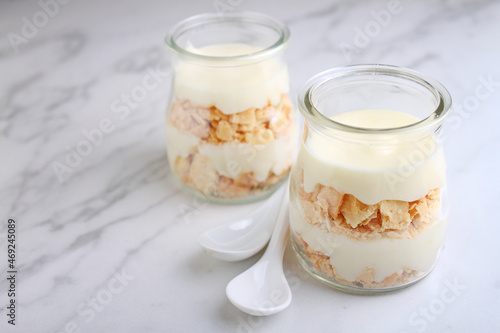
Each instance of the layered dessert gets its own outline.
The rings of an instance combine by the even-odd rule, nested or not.
[[[352,290],[369,289],[388,289],[410,283],[426,275],[433,267],[444,238],[446,227],[446,217],[441,208],[442,196],[445,183],[445,166],[443,152],[430,135],[410,140],[393,134],[385,136],[383,141],[371,145],[358,143],[363,137],[340,140],[333,139],[309,132],[305,136],[292,177],[290,218],[294,246],[306,268],[335,286],[346,286]],[[399,112],[384,110],[359,110],[339,114],[331,119],[350,126],[366,128],[385,128],[405,126],[416,122],[416,118]]]
[[[218,61],[216,65],[202,60],[196,62],[180,60],[175,66],[175,78],[173,84],[174,97],[167,118],[167,151],[171,170],[175,173],[183,184],[208,197],[219,199],[233,199],[249,197],[268,192],[287,176],[291,168],[296,135],[295,123],[291,103],[287,95],[289,86],[287,69],[284,63],[271,59],[256,62],[252,60],[235,62],[229,59],[224,61]],[[242,44],[223,44],[190,51],[202,55],[216,57],[251,54],[260,49]]]

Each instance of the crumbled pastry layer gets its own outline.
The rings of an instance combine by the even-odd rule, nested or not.
[[[316,184],[312,192],[306,192],[303,187],[303,173],[301,173],[295,183],[296,199],[305,222],[327,233],[346,236],[353,240],[366,241],[376,241],[384,238],[395,239],[412,239],[439,221],[440,199],[440,188],[430,190],[423,198],[410,202],[395,200],[385,200],[373,205],[365,204],[352,195],[339,192],[332,187]],[[303,251],[314,268],[325,277],[342,284],[365,288],[386,288],[405,284],[418,278],[425,273],[404,266],[398,271],[387,276],[381,281],[375,281],[376,270],[371,267],[364,267],[361,274],[350,281],[340,276],[331,261],[329,255],[314,249],[297,233],[298,242],[302,245]]]
[[[352,281],[347,280],[341,277],[337,272],[334,266],[332,266],[329,256],[319,251],[314,251],[300,236],[300,242],[309,260],[316,270],[327,278],[332,279],[341,284],[370,289],[380,289],[403,285],[412,281],[423,275],[423,272],[419,272],[415,270],[405,267],[398,273],[396,272],[379,282],[375,281],[375,270],[372,268],[365,268],[361,274]]]
[[[174,156],[174,171],[182,182],[212,197],[228,199],[246,197],[258,194],[267,190],[285,177],[290,172],[292,161],[292,156],[287,157],[287,161],[276,161],[284,165],[281,174],[276,174],[271,170],[265,180],[258,181],[255,177],[253,172],[242,172],[233,178],[218,172],[211,158],[200,153],[198,149],[200,145],[209,145],[218,146],[226,143],[237,144],[248,144],[253,146],[269,144],[282,137],[291,135],[294,124],[292,105],[287,96],[283,94],[278,105],[271,105],[270,101],[264,108],[251,108],[239,113],[228,115],[223,113],[215,107],[205,107],[197,105],[186,99],[174,101],[171,107],[167,122],[173,126],[200,139],[198,146],[191,148],[186,157]]]
[[[269,101],[265,107],[257,109],[251,108],[239,113],[228,115],[224,114],[214,106],[210,107],[205,107],[197,105],[185,99],[179,100],[173,102],[169,113],[168,122],[175,127],[186,132],[190,133],[204,141],[217,145],[229,142],[246,143],[253,145],[257,145],[269,143],[278,138],[288,135],[293,123],[292,104],[286,95],[282,94],[279,105],[271,105]]]
[[[194,153],[185,158],[177,156],[175,163],[175,172],[179,177],[182,182],[201,191],[206,195],[214,197],[227,199],[242,198],[261,193],[268,189],[271,186],[276,184],[288,174],[291,168],[291,161],[280,175],[276,175],[271,170],[265,181],[260,182],[256,180],[252,172],[240,173],[235,179],[219,174],[215,168],[212,160],[208,157],[198,153]]]
[[[414,237],[427,228],[438,218],[440,206],[440,188],[429,191],[427,195],[415,201],[410,202],[394,200],[385,200],[373,205],[366,205],[350,194],[345,194],[337,191],[332,187],[316,184],[312,192],[306,192],[303,187],[303,172],[298,178],[296,183],[297,199],[303,213],[306,222],[326,232],[344,235],[354,239],[363,240],[373,240],[383,238],[391,238],[408,239]]]

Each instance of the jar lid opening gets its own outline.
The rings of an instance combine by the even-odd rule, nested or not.
[[[285,48],[289,42],[290,32],[285,24],[266,15],[252,12],[234,12],[230,13],[207,13],[190,17],[176,24],[169,32],[165,38],[165,42],[169,49],[194,60],[217,62],[225,62],[233,60],[260,60],[274,55]],[[250,52],[244,52],[240,54],[226,55],[212,55],[199,52],[198,48],[219,44],[248,44],[256,48]]]
[[[355,65],[330,69],[316,75],[306,82],[299,92],[299,108],[302,114],[307,121],[327,130],[364,134],[403,134],[437,129],[443,122],[449,112],[451,105],[451,96],[444,86],[435,80],[419,72],[405,68],[395,66],[375,64]],[[399,112],[398,104],[407,104],[407,107],[416,109],[420,106],[413,102],[423,100],[428,104],[420,107],[429,111],[415,110],[421,113],[416,121],[410,124],[398,127],[374,128],[351,126],[331,119],[331,112],[340,113],[356,109],[355,105],[377,105],[377,107],[361,107],[361,109],[387,109]],[[377,95],[378,90],[394,97],[394,101],[390,101],[381,94]],[[403,103],[399,95],[411,95],[412,93],[416,94]],[[353,102],[349,106],[345,101],[349,99],[358,99],[359,102]],[[388,105],[393,107],[379,107]]]

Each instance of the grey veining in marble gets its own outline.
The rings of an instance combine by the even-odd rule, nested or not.
[[[497,256],[500,250],[496,235],[500,228],[494,206],[500,197],[500,138],[498,127],[500,120],[500,0],[396,1],[262,1],[197,0],[193,1],[40,1],[4,1],[0,3],[0,263],[0,332],[320,332],[499,332],[500,269]],[[454,117],[445,127],[448,177],[452,206],[445,247],[435,271],[416,286],[391,295],[372,297],[352,296],[328,289],[302,272],[289,248],[285,255],[285,271],[295,296],[289,309],[273,317],[251,317],[234,308],[225,297],[225,284],[256,261],[259,256],[237,263],[220,262],[203,253],[196,241],[199,233],[252,211],[259,203],[230,208],[207,204],[185,194],[174,182],[166,161],[164,115],[170,88],[170,61],[162,39],[171,26],[187,16],[214,11],[221,2],[233,9],[264,12],[288,23],[293,36],[287,54],[291,78],[292,96],[309,77],[328,68],[357,63],[385,63],[410,67],[434,76],[450,90],[455,104]],[[17,220],[17,326],[7,324],[7,218]],[[57,3],[57,12],[27,38],[23,26],[45,10],[40,3]],[[130,102],[130,94],[149,75],[156,84],[143,100]],[[83,144],[93,132],[95,144]],[[14,34],[26,40],[13,45]],[[393,7],[391,17],[379,17]],[[87,154],[74,157],[78,147]]]

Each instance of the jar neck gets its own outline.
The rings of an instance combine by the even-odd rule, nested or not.
[[[229,70],[245,67],[254,67],[268,66],[268,64],[272,64],[275,66],[279,64],[285,65],[284,48],[278,52],[262,57],[258,57],[250,59],[243,57],[234,57],[222,59],[212,59],[215,57],[206,58],[194,57],[175,51],[172,52],[171,58],[173,66],[174,67],[181,63],[183,63],[200,68]],[[231,46],[227,44],[223,46]]]
[[[441,144],[441,126],[436,126],[415,131],[409,133],[404,131],[391,130],[389,133],[380,133],[379,131],[372,133],[368,132],[356,133],[348,131],[336,130],[319,126],[314,123],[306,121],[304,124],[304,132],[303,139],[305,143],[312,136],[319,138],[323,141],[330,142],[343,142],[347,144],[369,146],[390,146],[410,144],[425,141],[431,139],[437,143],[435,144]]]
[[[314,132],[323,136],[355,142],[372,144],[376,143],[381,144],[395,142],[409,142],[427,138],[437,133],[449,112],[451,105],[451,98],[448,92],[440,83],[425,75],[408,69],[385,65],[356,65],[328,70],[313,77],[303,86],[299,95],[299,109],[304,117],[307,125]],[[363,110],[367,112],[357,116],[370,118],[370,112],[374,113],[384,111],[386,114],[380,117],[384,122],[375,126],[365,121],[343,122],[339,116]],[[386,112],[395,112],[389,117]],[[401,118],[401,121],[394,121],[394,118]]]
[[[280,56],[288,44],[290,33],[286,25],[268,16],[249,12],[219,14],[215,13],[205,14],[191,17],[179,23],[173,27],[165,38],[165,42],[167,47],[175,57],[187,61],[204,65],[228,67],[243,63],[256,63]]]

